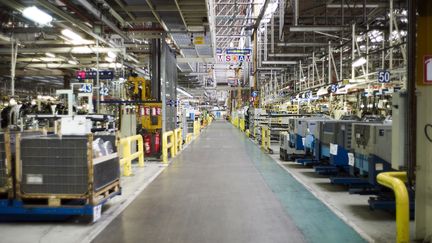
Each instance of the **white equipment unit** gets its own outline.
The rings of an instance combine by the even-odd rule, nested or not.
[[[86,120],[86,116],[73,116],[69,117],[62,117],[61,120],[61,134],[64,135],[85,135],[91,133],[92,124],[91,120],[87,119]]]
[[[407,97],[406,92],[401,90],[400,92],[393,94],[392,105],[392,131],[393,129],[392,138],[392,155],[391,160],[392,168],[396,170],[402,169],[406,167],[405,162],[406,161],[405,156],[406,144],[405,140],[406,128],[406,117],[407,101]]]

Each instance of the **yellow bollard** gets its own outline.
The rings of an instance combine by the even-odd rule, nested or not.
[[[172,157],[174,157],[175,156],[174,135],[173,131],[169,131],[164,133],[163,132],[162,141],[162,159],[163,163],[167,163],[168,161],[168,149],[170,150],[171,156]],[[170,141],[168,144],[168,137]]]
[[[120,139],[119,143],[122,149],[121,148],[122,153],[121,156],[120,163],[123,167],[123,172],[124,176],[128,176],[132,175],[132,160],[138,158],[138,164],[140,167],[144,167],[144,154],[143,139],[141,135],[136,135],[132,136]],[[133,154],[131,154],[131,145],[133,141],[138,141],[138,151]]]
[[[183,141],[182,136],[182,129],[178,128],[179,129],[175,129],[174,132],[175,151],[175,155],[177,155],[182,149],[182,145]]]
[[[407,172],[383,172],[377,175],[377,179],[378,183],[384,186],[393,190],[395,195],[396,205],[396,217],[397,239],[397,243],[408,243],[410,239],[409,205],[409,197],[407,189],[405,183],[407,180]]]
[[[198,136],[200,132],[200,123],[199,121],[195,121],[194,124],[194,136],[195,138],[198,137]]]
[[[193,139],[193,134],[192,133],[188,133],[186,136],[186,143],[189,144]]]

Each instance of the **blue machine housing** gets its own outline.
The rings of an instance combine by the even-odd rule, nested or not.
[[[319,174],[328,174],[337,175],[341,173],[344,174],[348,174],[350,168],[349,163],[349,158],[348,154],[351,148],[352,128],[352,123],[357,121],[347,120],[342,120],[340,121],[322,121],[320,129],[320,147],[321,149],[319,158],[322,160],[328,160],[328,164],[321,166],[316,166],[315,171]],[[337,146],[336,153],[330,153],[331,149],[330,149],[333,143],[333,146]]]

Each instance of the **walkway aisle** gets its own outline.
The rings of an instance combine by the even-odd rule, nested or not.
[[[342,221],[269,157],[230,124],[225,122],[214,122],[205,132],[175,159],[171,165],[121,214],[96,238],[94,242],[140,242],[163,243],[167,242],[182,243],[224,243],[305,242],[363,242],[360,236]]]

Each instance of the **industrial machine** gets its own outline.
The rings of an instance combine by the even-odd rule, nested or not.
[[[314,118],[310,118],[305,120],[306,125],[307,129],[303,131],[302,137],[303,137],[302,141],[304,146],[305,158],[297,159],[296,162],[305,165],[319,164],[321,159],[320,152],[320,145],[321,127],[323,122],[330,121],[326,118],[320,117],[316,117]]]
[[[392,146],[392,125],[386,124],[355,123],[354,123],[352,126],[353,135],[354,137],[352,141],[352,148],[354,152],[354,161],[349,162],[352,167],[350,171],[351,175],[367,178],[368,183],[373,186],[377,186],[376,177],[379,173],[391,170]]]
[[[315,167],[315,171],[319,174],[329,174],[348,173],[349,169],[349,151],[351,150],[352,130],[352,124],[358,122],[353,120],[336,120],[334,121],[324,121],[320,123],[320,156],[319,156],[322,161],[326,161],[326,165],[323,165]]]
[[[280,159],[286,161],[290,160],[289,159],[289,157],[288,152],[290,148],[289,147],[289,133],[287,132],[281,132],[280,135]]]

